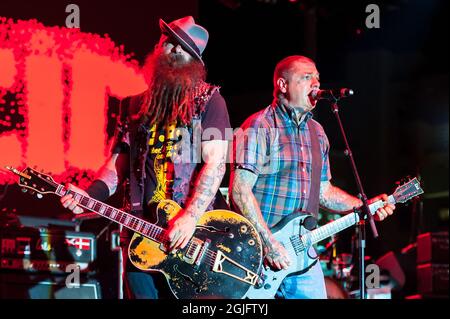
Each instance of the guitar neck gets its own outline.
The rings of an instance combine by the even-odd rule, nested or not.
[[[304,235],[305,239],[312,244],[314,244],[323,240],[359,222],[359,214],[354,212],[347,215],[327,224],[316,229]],[[377,210],[385,205],[385,201],[380,200],[369,205],[370,214],[374,215]],[[393,195],[388,197],[388,203],[395,204],[395,199]]]
[[[148,222],[134,216],[121,210],[117,209],[102,202],[74,191],[66,189],[63,185],[57,183],[57,187],[55,193],[60,196],[71,194],[74,199],[78,201],[80,206],[87,210],[94,212],[127,228],[137,233],[139,233],[159,243],[164,242],[165,230],[157,225]]]

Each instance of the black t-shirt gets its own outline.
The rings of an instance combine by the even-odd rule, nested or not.
[[[172,199],[172,191],[174,176],[174,169],[171,157],[171,152],[181,136],[178,135],[176,122],[163,127],[159,127],[155,126],[151,128],[148,153],[145,166],[146,174],[145,182],[144,199],[144,204],[155,203],[163,199]],[[226,129],[231,127],[228,113],[225,101],[219,92],[215,91],[205,106],[205,110],[201,116],[201,123],[202,131],[207,133],[202,135],[202,141],[215,140],[226,140]]]

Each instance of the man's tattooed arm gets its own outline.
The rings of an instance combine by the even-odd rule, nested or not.
[[[108,161],[105,164],[102,168],[98,171],[96,179],[98,179],[104,182],[107,185],[109,192],[110,197],[113,193],[114,194],[117,189],[119,182],[118,174],[116,168],[116,161],[119,155],[120,154],[112,154]]]
[[[169,243],[168,251],[184,248],[194,233],[196,224],[198,220],[204,213],[216,194],[226,170],[225,161],[229,142],[221,140],[202,142],[202,155],[205,163],[197,178],[197,183],[194,192],[186,205],[185,209],[170,220],[167,231],[167,235]]]
[[[260,234],[265,245],[269,245],[272,234],[263,218],[259,205],[254,195],[252,190],[257,180],[257,175],[250,171],[243,169],[236,169],[231,182],[232,186],[231,198],[233,202],[244,216],[250,220]]]
[[[264,245],[268,262],[273,266],[279,269],[283,268],[287,268],[290,263],[290,259],[286,250],[279,242],[275,240],[264,219],[261,212],[260,207],[254,195],[252,190],[257,180],[257,175],[245,169],[236,169],[232,177],[231,186],[232,184],[231,198],[233,202],[244,216],[248,218],[255,227],[260,235]]]
[[[362,206],[362,201],[356,197],[349,194],[341,189],[337,187],[332,185],[329,181],[322,181],[320,185],[320,205],[325,208],[331,211],[338,213],[345,213],[351,211],[353,208]]]
[[[69,189],[77,192],[85,196],[90,196],[97,199],[105,200],[114,193],[117,189],[120,177],[118,175],[116,167],[116,161],[122,159],[120,154],[112,154],[100,170],[99,170],[95,179],[88,189],[84,190],[71,184],[67,185]],[[77,215],[84,212],[83,208],[78,205],[78,201],[75,200],[71,194],[69,194],[61,197],[61,202],[63,207],[67,208]],[[99,181],[104,183],[95,183]]]
[[[213,199],[219,188],[224,175],[226,171],[226,156],[229,142],[221,140],[215,140],[202,143],[202,153],[205,163],[199,173],[197,182],[195,187],[195,191],[186,206],[185,212],[198,220],[203,214]]]

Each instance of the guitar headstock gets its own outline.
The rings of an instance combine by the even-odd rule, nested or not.
[[[12,167],[6,166],[6,169],[19,176],[19,180],[18,182],[19,186],[41,194],[55,193],[57,189],[58,185],[53,179],[52,177],[41,172],[39,172],[27,166],[24,170],[20,171]]]
[[[402,185],[398,186],[395,190],[393,194],[394,198],[397,203],[404,203],[411,199],[411,198],[415,197],[424,193],[423,189],[421,187],[420,181],[415,177],[412,179],[407,180],[409,181],[404,181]]]

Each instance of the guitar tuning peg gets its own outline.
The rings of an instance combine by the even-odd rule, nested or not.
[[[409,176],[405,176],[401,178],[400,179],[400,180],[396,182],[396,185],[400,186],[401,185],[406,184],[410,179],[410,177]]]

